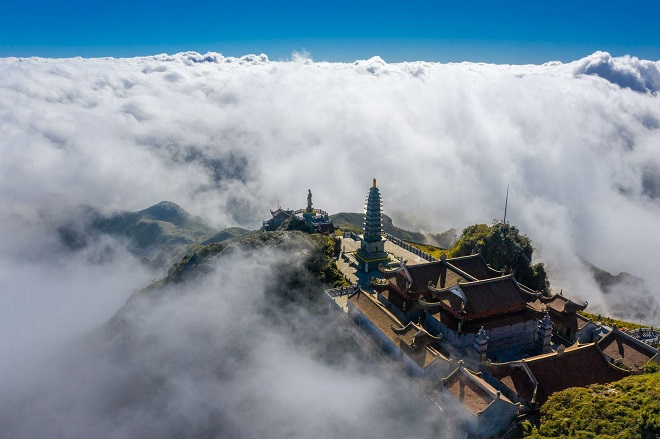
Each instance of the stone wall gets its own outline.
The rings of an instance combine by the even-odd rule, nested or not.
[[[490,352],[513,348],[525,348],[533,346],[538,326],[538,320],[530,320],[526,322],[522,322],[511,325],[495,328],[486,331],[488,338],[488,351]]]
[[[448,328],[433,316],[427,312],[425,314],[425,328],[431,334],[436,336],[442,334],[443,339],[449,342],[455,347],[460,349],[473,346],[474,340],[474,334],[465,333],[459,334]]]
[[[478,416],[478,422],[477,435],[480,437],[493,435],[508,428],[518,414],[519,406],[499,398],[487,407],[487,409]]]
[[[400,348],[388,337],[359,310],[349,301],[348,304],[348,313],[360,327],[372,337],[374,342],[382,348],[383,350],[396,359],[400,359],[402,354]]]
[[[537,329],[538,321],[534,320],[528,321],[491,329],[486,331],[488,338],[488,352],[497,351],[512,348],[519,348],[524,349],[533,347]],[[425,327],[431,334],[435,335],[442,334],[443,338],[455,347],[459,349],[467,348],[472,346],[474,342],[474,334],[470,333],[458,333],[448,328],[427,312],[425,315]]]

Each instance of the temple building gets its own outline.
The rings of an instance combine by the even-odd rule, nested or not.
[[[584,326],[586,320],[578,314],[578,311],[584,311],[588,305],[587,301],[581,304],[576,303],[560,294],[555,294],[551,296],[541,296],[533,306],[540,311],[547,310],[553,323],[555,336],[561,339],[562,344],[569,345],[575,343],[578,339],[580,329]]]
[[[658,351],[632,335],[589,320],[579,314],[588,304],[574,302],[561,293],[552,295],[537,291],[519,283],[513,275],[493,269],[479,253],[461,257],[437,259],[406,242],[382,233],[382,200],[374,178],[365,203],[364,236],[346,233],[343,238],[351,249],[338,266],[354,287],[325,290],[331,307],[345,313],[371,340],[371,346],[399,365],[411,377],[421,380],[420,392],[432,390],[434,403],[450,414],[450,418],[463,437],[485,437],[505,431],[519,414],[537,410],[553,393],[569,388],[616,381],[634,373],[642,373],[649,361],[660,363]],[[646,339],[657,340],[652,337],[651,331]]]
[[[407,266],[402,260],[398,267],[391,269],[381,268],[382,278],[371,280],[372,287],[386,308],[404,323],[421,320],[426,330],[435,335],[440,335],[454,347],[460,356],[473,355],[500,360],[530,353],[539,353],[549,348],[537,344],[541,322],[546,314],[545,305],[539,306],[542,294],[519,284],[512,275],[504,275],[488,266],[480,253],[469,256],[449,259],[443,257],[440,261]],[[475,337],[480,330],[484,331],[488,340],[487,344],[481,343],[476,348]]]
[[[412,322],[404,325],[370,294],[359,288],[348,297],[348,314],[394,361],[401,362],[404,369],[410,376],[440,379],[451,371],[451,360],[442,353],[438,344],[440,337],[432,336],[422,327]]]
[[[376,185],[376,179],[373,179],[373,183],[365,200],[365,213],[364,234],[360,244],[360,248],[356,251],[355,256],[361,270],[367,272],[376,269],[379,265],[390,261],[390,257],[385,251],[385,244],[386,240],[382,235],[382,200],[379,190]]]
[[[458,420],[461,429],[473,437],[480,437],[493,435],[506,429],[516,417],[520,409],[520,403],[512,401],[483,379],[481,372],[475,372],[465,367],[463,361],[459,361],[456,369],[440,381],[440,391],[450,416]]]
[[[327,212],[323,210],[313,208],[312,193],[310,188],[307,197],[307,208],[294,211],[289,209],[284,210],[279,207],[276,211],[270,210],[272,218],[263,222],[262,231],[274,231],[287,221],[291,222],[295,222],[295,226],[291,228],[298,230],[301,229],[309,233],[334,234],[334,225]]]
[[[627,369],[635,373],[639,373],[643,372],[644,366],[651,361],[660,363],[660,355],[656,349],[649,345],[614,327],[610,332],[598,340],[596,344],[608,361],[613,364]]]
[[[585,387],[592,384],[602,384],[617,381],[630,375],[630,371],[621,368],[609,362],[595,343],[585,345],[576,345],[566,348],[561,346],[555,351],[545,354],[504,363],[490,363],[483,366],[485,379],[492,385],[502,391],[504,395],[516,402],[520,402],[529,408],[537,407],[545,402],[553,393],[573,387]]]
[[[274,231],[278,229],[281,225],[293,215],[293,210],[288,209],[284,210],[280,207],[274,211],[270,210],[272,218],[263,222],[262,231]]]

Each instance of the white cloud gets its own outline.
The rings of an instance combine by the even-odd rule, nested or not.
[[[350,353],[357,351],[350,334],[342,334],[345,323],[319,313],[311,315],[295,308],[281,309],[266,301],[274,298],[272,283],[279,270],[289,270],[301,262],[294,256],[268,250],[245,256],[238,252],[221,258],[210,275],[167,290],[133,299],[111,326],[72,345],[63,347],[44,362],[31,363],[29,368],[16,368],[9,378],[4,373],[0,381],[3,397],[0,403],[0,432],[8,437],[137,437],[182,438],[211,437],[330,438],[350,435],[367,438],[399,437],[403,436],[432,437],[433,423],[401,379],[377,362],[361,363]],[[273,318],[273,312],[285,313],[279,318],[287,325]],[[316,352],[323,344],[332,352]],[[304,287],[318,290],[319,285],[309,284]]]
[[[618,58],[613,58],[608,52],[597,52],[575,63],[574,73],[577,75],[585,74],[598,76],[612,83],[624,88],[629,88],[635,91],[642,92],[649,92],[656,93],[660,88],[660,63],[644,60],[640,60],[636,57],[626,56]]]
[[[544,239],[542,217],[566,216],[563,235],[572,237],[552,259],[579,252],[610,270],[624,269],[657,281],[648,258],[619,257],[620,252],[648,255],[656,243],[641,236],[643,227],[658,216],[657,128],[660,120],[656,97],[613,86],[593,74],[615,81],[618,75],[634,78],[648,90],[656,88],[657,63],[599,53],[570,64],[550,63],[540,66],[503,66],[482,64],[388,63],[377,57],[352,64],[271,62],[264,55],[232,58],[215,53],[188,53],[129,59],[5,59],[0,62],[1,86],[2,174],[4,212],[54,210],[85,203],[107,211],[142,208],[167,198],[221,226],[236,224],[255,227],[277,200],[292,207],[304,204],[305,189],[312,188],[318,205],[331,211],[358,210],[371,177],[378,177],[389,212],[401,212],[408,222],[432,231],[500,217],[504,188],[511,183],[512,219],[542,247],[555,244]],[[542,215],[525,211],[540,202],[549,210]],[[614,234],[609,225],[624,223]]]
[[[132,289],[142,287],[151,274],[126,269],[135,266],[118,248],[109,260],[94,255],[64,256],[53,231],[82,203],[106,212],[142,209],[163,200],[173,201],[219,228],[235,225],[257,228],[279,201],[283,207],[303,207],[308,187],[312,189],[315,205],[331,212],[360,211],[372,178],[377,177],[387,212],[400,224],[434,232],[502,217],[506,185],[511,187],[508,218],[533,239],[540,260],[546,262],[554,289],[590,300],[590,309],[608,310],[593,281],[584,272],[579,255],[610,272],[626,271],[646,279],[658,298],[660,281],[655,261],[660,239],[655,230],[660,220],[660,106],[658,102],[658,62],[598,53],[572,63],[517,66],[479,64],[387,63],[378,57],[346,64],[314,62],[306,56],[291,62],[272,62],[264,55],[233,58],[217,54],[186,53],[127,59],[0,59],[0,79],[0,299],[7,314],[22,307],[24,322],[46,316],[45,324],[29,332],[13,317],[3,330],[19,346],[43,346],[54,340],[61,343],[103,319]],[[71,316],[80,297],[88,300],[89,316],[45,337],[46,328],[63,326],[54,322]],[[38,297],[46,290],[52,293],[46,301]],[[30,356],[27,349],[14,358]]]

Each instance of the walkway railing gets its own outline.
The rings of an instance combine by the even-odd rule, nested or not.
[[[326,289],[325,292],[329,297],[340,297],[346,295],[348,295],[354,292],[355,292],[354,288],[347,286],[343,287],[341,287]]]
[[[428,253],[406,242],[401,239],[394,236],[388,233],[384,233],[384,235],[389,241],[414,254],[426,260],[431,262],[439,260]]]
[[[361,239],[361,237],[355,233],[351,231],[352,232],[344,232],[343,235],[344,238],[349,238],[354,240],[355,241],[360,241]]]
[[[325,211],[321,209],[313,209],[313,211],[317,214],[323,215],[324,216],[328,216],[328,213]],[[301,214],[306,212],[306,209],[300,209],[293,211],[293,214]]]
[[[653,347],[657,346],[660,341],[660,329],[654,328],[640,328],[638,329],[626,331],[626,333],[636,339]]]

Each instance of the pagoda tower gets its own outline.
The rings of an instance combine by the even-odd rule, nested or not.
[[[360,249],[355,253],[360,269],[366,272],[375,269],[382,263],[387,263],[390,259],[384,248],[386,239],[382,237],[382,223],[381,219],[382,211],[382,200],[379,190],[376,185],[376,179],[373,179],[373,184],[366,198],[365,207],[365,232],[363,236]]]

